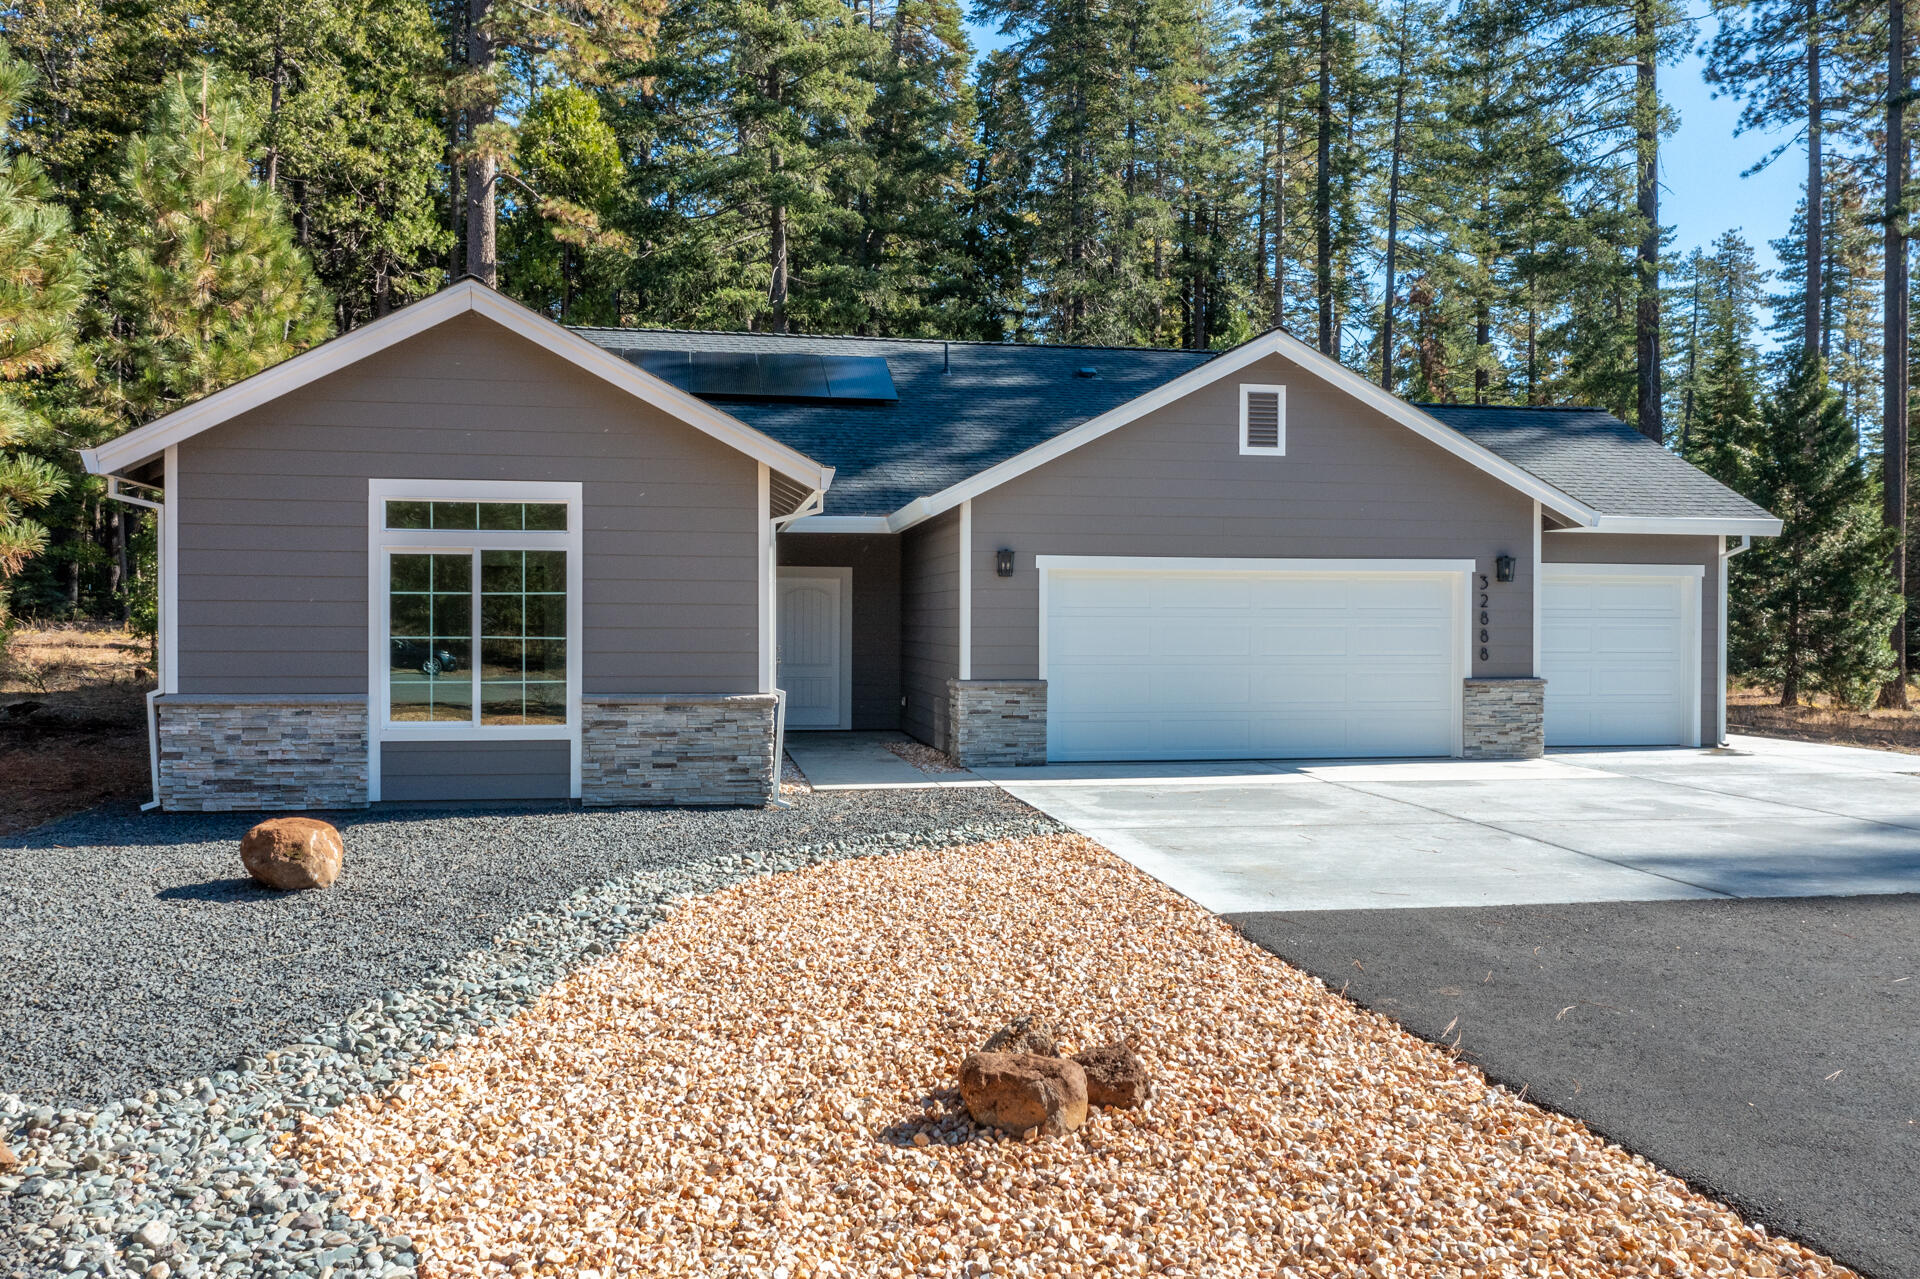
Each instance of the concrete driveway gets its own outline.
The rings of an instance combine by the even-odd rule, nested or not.
[[[1218,913],[1868,894],[1920,892],[1920,757],[1775,739],[1734,737],[1728,749],[1561,751],[1540,760],[1507,762],[1419,761],[1292,763],[1066,765],[975,771]]]

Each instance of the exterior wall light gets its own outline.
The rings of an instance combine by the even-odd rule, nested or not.
[[[1496,581],[1503,583],[1509,583],[1515,580],[1515,557],[1508,555],[1501,555],[1496,558]]]
[[[1004,578],[1011,577],[1014,572],[1014,552],[1009,548],[1002,548],[996,551],[996,572],[998,576]]]

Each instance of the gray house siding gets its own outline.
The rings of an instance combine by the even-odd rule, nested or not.
[[[901,729],[924,742],[945,748],[947,740],[949,681],[959,674],[959,513],[949,512],[902,534],[901,645],[901,682],[906,701],[901,718]]]
[[[1516,582],[1490,586],[1488,657],[1482,661],[1474,644],[1472,675],[1479,677],[1529,677],[1532,663],[1532,501],[1281,357],[1274,355],[973,499],[973,678],[1030,680],[1038,675],[1038,578],[1034,557],[1041,554],[1188,557],[1472,560],[1491,577],[1496,555],[1511,554],[1519,563]],[[1239,452],[1239,386],[1244,382],[1287,386],[1285,456],[1242,456]],[[1016,571],[1011,578],[996,577],[993,557],[1001,546],[1015,551]]]
[[[568,742],[404,742],[386,741],[381,748],[382,801],[566,800],[570,794],[570,748]]]
[[[180,692],[367,694],[367,479],[582,480],[585,500],[584,632],[579,647],[584,693],[735,693],[757,689],[757,463],[480,317],[465,315],[191,439],[178,449],[179,614]]]
[[[778,540],[778,563],[792,567],[845,567],[851,569],[852,613],[851,657],[852,661],[851,719],[854,730],[896,730],[901,724],[901,538],[895,535],[783,533]]]
[[[1711,745],[1716,735],[1719,710],[1720,650],[1719,619],[1719,541],[1718,537],[1621,534],[1549,533],[1542,534],[1542,558],[1548,564],[1615,563],[1626,564],[1701,565],[1704,571],[1701,593],[1701,645],[1702,741]]]

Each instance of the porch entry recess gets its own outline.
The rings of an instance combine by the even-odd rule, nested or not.
[[[1462,683],[1468,673],[1467,596],[1472,561],[1207,560],[1040,556],[1041,677],[1048,682],[1048,759],[1058,761],[1449,756],[1461,753]]]

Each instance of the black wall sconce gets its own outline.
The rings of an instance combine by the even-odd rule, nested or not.
[[[996,551],[996,575],[1003,578],[1012,577],[1014,570],[1014,552],[1009,548],[1002,548]]]
[[[1496,581],[1503,583],[1510,583],[1514,581],[1516,561],[1512,555],[1501,555],[1496,557]]]

